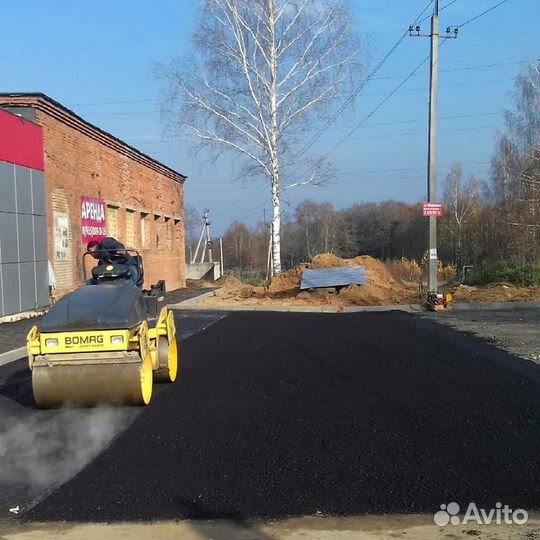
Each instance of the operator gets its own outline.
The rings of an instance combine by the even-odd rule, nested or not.
[[[124,245],[114,238],[110,237],[105,237],[99,242],[95,240],[90,241],[87,245],[87,251],[91,254],[93,258],[98,259],[100,265],[115,262],[128,266],[130,277],[135,283],[138,281],[139,277],[138,265],[134,258],[127,252]]]

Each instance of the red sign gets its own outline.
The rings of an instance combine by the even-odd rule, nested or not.
[[[443,214],[443,207],[441,203],[423,203],[423,217],[441,217]]]
[[[44,171],[43,135],[41,127],[17,116],[4,111],[0,111],[0,160],[40,171]]]
[[[107,233],[106,222],[106,202],[100,199],[92,197],[82,196],[81,199],[81,224],[82,240],[83,244],[87,244],[90,240],[95,240],[99,241],[105,237]]]

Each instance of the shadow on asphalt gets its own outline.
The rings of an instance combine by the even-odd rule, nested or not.
[[[17,371],[10,375],[0,386],[0,395],[19,404],[21,406],[33,409],[37,409],[33,396],[31,377],[31,371],[26,368]]]

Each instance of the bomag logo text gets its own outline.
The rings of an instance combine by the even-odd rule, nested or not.
[[[88,336],[69,336],[65,338],[65,345],[68,346],[79,345],[83,346],[94,345],[101,345],[105,342],[103,336],[95,335]]]

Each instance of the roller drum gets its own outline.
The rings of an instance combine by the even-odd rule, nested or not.
[[[159,365],[154,375],[156,382],[172,383],[176,380],[178,368],[178,350],[175,336],[170,343],[166,337],[160,336],[158,342],[158,357]]]
[[[153,377],[151,360],[149,356],[143,360],[136,352],[122,353],[92,353],[39,356],[34,362],[32,372],[32,385],[35,402],[39,408],[51,408],[65,405],[90,406],[101,404],[117,404],[146,405],[151,401]]]

